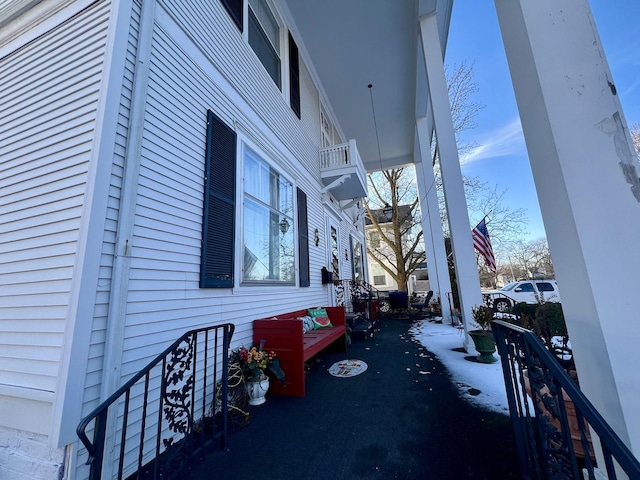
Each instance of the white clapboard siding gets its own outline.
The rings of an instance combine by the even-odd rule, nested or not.
[[[199,48],[171,35],[173,25],[156,25],[153,36],[130,263],[121,376],[124,382],[187,330],[227,322],[237,325],[231,346],[252,344],[252,320],[294,310],[326,304],[328,288],[320,283],[320,268],[327,263],[325,245],[324,219],[319,178],[319,93],[305,67],[301,65],[301,88],[304,121],[299,120],[230,21],[219,2],[168,2],[162,2],[171,12],[171,23],[175,19],[188,30],[187,36],[202,42]],[[238,124],[250,130],[252,139],[276,153],[275,163],[289,162],[285,172],[308,196],[309,231],[312,287],[306,288],[293,287],[221,289],[199,289],[206,117],[206,109],[211,109],[234,130]],[[104,351],[106,311],[96,306],[85,392],[85,410],[98,401],[100,358]],[[101,281],[108,285],[122,174],[122,159],[115,159],[112,179]],[[117,146],[124,155],[128,113],[131,102],[130,78],[126,78],[121,101]],[[133,69],[137,28],[132,27],[127,72]],[[314,244],[314,228],[320,229],[320,246]],[[269,127],[261,129],[255,127],[256,116]],[[238,104],[236,92],[250,105]],[[286,151],[279,151],[278,142],[284,143]],[[208,60],[202,61],[202,51],[206,52]],[[99,301],[106,302],[108,298],[98,295]],[[153,419],[146,425],[153,430]],[[135,394],[131,402],[140,400]]]
[[[272,129],[272,134],[276,136],[299,156],[299,160],[307,167],[311,176],[319,181],[319,163],[317,159],[317,146],[310,144],[305,130],[300,128],[301,121],[290,108],[288,95],[284,95],[275,84],[247,42],[243,40],[241,34],[220,2],[204,2],[197,0],[166,0],[167,10],[172,12],[198,46],[230,80],[238,91]],[[319,113],[303,110],[307,103],[302,99],[302,116],[311,115],[319,116]],[[282,44],[281,53],[281,61],[286,63],[287,49]],[[304,89],[304,78],[301,76],[301,93],[303,97],[306,93]],[[283,78],[289,74],[285,67],[282,74]],[[313,137],[319,139],[319,129]]]
[[[125,63],[125,69],[117,121],[116,140],[112,170],[110,180],[110,187],[100,269],[88,359],[84,396],[83,415],[87,414],[98,405],[100,401],[107,322],[111,289],[116,236],[124,169],[129,123],[129,119],[132,97],[140,17],[140,3],[136,0],[133,4],[133,8],[130,21]]]
[[[149,82],[132,252],[122,373],[124,378],[137,372],[144,364],[186,330],[216,323],[231,322],[237,325],[233,344],[252,343],[252,319],[327,302],[326,290],[316,281],[314,287],[301,289],[294,299],[284,300],[284,295],[275,295],[268,288],[262,293],[242,294],[241,288],[237,291],[198,288],[199,280],[206,111],[209,107],[233,126],[233,119],[249,125],[248,112],[241,112],[205,72],[214,65],[195,65],[164,31],[156,30],[154,35]],[[322,214],[318,196],[312,194],[317,208],[311,208],[310,225],[319,225]],[[302,187],[309,195],[319,185],[312,182]],[[295,123],[289,128],[300,131],[300,123]],[[315,269],[319,278],[320,266],[317,262]],[[298,180],[302,183],[310,181],[305,177]]]
[[[42,0],[14,0],[6,2],[0,2],[0,24],[8,23],[16,18],[23,13],[28,9],[41,1]]]
[[[310,140],[317,152],[321,143],[320,104],[320,96],[307,67],[302,58],[299,58],[299,65],[300,90],[301,102],[301,116],[300,123],[305,136]],[[310,154],[308,161],[310,164],[305,165],[308,170],[313,171],[319,168],[319,159]],[[314,174],[313,178],[317,178]]]
[[[86,184],[95,125],[99,89],[103,66],[109,5],[105,2],[91,8],[0,60],[0,214],[0,302],[2,309],[0,320],[0,385],[47,392],[55,391],[70,298]]]

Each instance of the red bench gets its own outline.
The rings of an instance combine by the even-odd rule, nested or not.
[[[307,315],[307,310],[300,310],[253,321],[253,332],[254,344],[258,345],[261,340],[265,340],[265,350],[275,352],[285,373],[285,386],[276,381],[271,381],[270,393],[291,396],[305,396],[305,380],[304,363],[324,349],[330,346],[334,346],[342,351],[347,351],[346,321],[344,307],[325,307],[333,327],[313,330],[303,335],[303,322],[297,318]]]

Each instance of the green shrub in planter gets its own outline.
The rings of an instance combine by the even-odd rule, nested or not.
[[[512,322],[522,326],[522,321],[521,323],[522,318],[531,318],[531,319],[535,318],[537,308],[538,308],[539,304],[529,304],[522,302],[516,304],[513,309],[513,313],[515,314],[518,319],[518,322]]]
[[[527,329],[531,330],[538,335],[548,349],[553,350],[552,338],[555,336],[561,336],[563,340],[562,344],[566,345],[568,340],[568,334],[561,304],[559,303],[548,302],[546,303],[532,304],[520,303],[515,306],[514,311],[516,318],[508,320],[509,322]]]

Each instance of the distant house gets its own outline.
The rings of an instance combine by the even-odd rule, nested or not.
[[[383,264],[394,271],[396,261],[392,251],[384,241],[383,237],[393,238],[392,223],[390,219],[387,219],[382,209],[376,209],[371,212],[375,217],[375,224],[367,215],[365,218],[365,230],[369,249],[381,253],[376,257],[369,255],[367,256],[369,275],[371,283],[378,291],[393,291],[398,290],[398,285],[392,276],[383,266]],[[397,210],[398,214],[403,222],[413,222],[411,216],[411,207],[408,205],[400,205]],[[378,261],[379,258],[386,260],[382,263]],[[411,284],[408,288],[412,288],[416,285]],[[377,229],[379,227],[382,232]]]

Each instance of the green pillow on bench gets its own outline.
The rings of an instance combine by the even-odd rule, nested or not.
[[[308,309],[308,315],[312,318],[314,325],[314,329],[329,328],[333,327],[326,311],[324,308],[316,308],[312,309]]]

